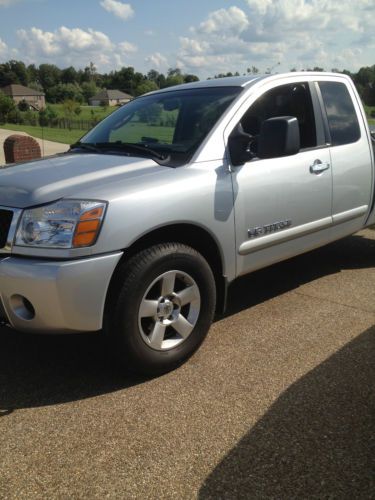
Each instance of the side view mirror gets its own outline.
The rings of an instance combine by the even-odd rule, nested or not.
[[[250,149],[251,144],[254,138],[249,134],[244,132],[242,125],[239,123],[235,128],[230,135],[228,139],[228,145],[231,162],[233,166],[239,166],[251,160],[254,156]]]
[[[300,149],[300,137],[298,121],[296,117],[288,116],[283,116],[281,117],[276,117],[265,120],[262,124],[258,141],[258,147],[257,154],[258,158],[263,159],[270,158],[293,155],[298,153]]]

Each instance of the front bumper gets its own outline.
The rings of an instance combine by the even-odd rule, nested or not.
[[[56,261],[33,259],[8,256],[0,259],[0,297],[7,320],[16,330],[45,333],[62,333],[92,331],[99,331],[102,327],[104,308],[106,296],[111,277],[122,255],[122,251],[117,253],[68,261]]]

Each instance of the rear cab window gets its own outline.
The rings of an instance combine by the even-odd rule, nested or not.
[[[330,141],[332,146],[336,146],[348,144],[358,141],[361,135],[357,115],[350,95],[347,87],[344,83],[328,81],[318,83],[327,117],[330,136]]]

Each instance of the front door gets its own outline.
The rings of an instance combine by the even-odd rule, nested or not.
[[[332,174],[329,149],[324,143],[324,135],[315,124],[315,117],[319,112],[318,107],[313,104],[309,83],[280,85],[266,92],[249,107],[240,120],[244,130],[254,136],[258,135],[262,121],[275,116],[296,116],[299,122],[301,143],[300,153],[291,156],[266,159],[255,158],[240,167],[233,167],[232,175],[235,203],[237,266],[237,275],[244,274],[250,271],[292,256],[313,247],[318,237],[316,232],[330,227],[332,223]]]

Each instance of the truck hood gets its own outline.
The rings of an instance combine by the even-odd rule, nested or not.
[[[54,201],[63,197],[73,197],[89,192],[103,194],[105,185],[116,183],[128,183],[142,177],[148,177],[170,169],[159,165],[151,159],[148,159],[118,155],[83,153],[69,153],[55,156],[44,159],[0,168],[0,206],[5,206],[19,208],[25,208]]]

